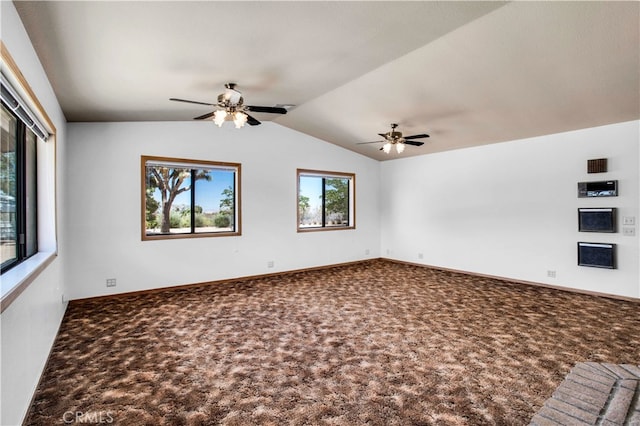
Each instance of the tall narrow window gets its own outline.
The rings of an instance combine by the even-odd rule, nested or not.
[[[37,136],[2,102],[0,165],[0,245],[1,267],[3,272],[35,254],[37,250],[37,226],[36,147]]]
[[[298,231],[307,231],[337,229],[351,229],[355,227],[355,174],[350,173],[332,172],[299,169],[297,173],[298,183]]]
[[[142,156],[142,199],[143,205],[142,240],[154,239],[234,235],[240,235],[240,164],[165,158]]]

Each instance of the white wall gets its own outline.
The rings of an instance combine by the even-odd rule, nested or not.
[[[379,162],[269,122],[239,130],[229,123],[220,128],[209,122],[87,123],[69,123],[67,177],[70,208],[66,216],[69,242],[68,297],[73,299],[283,271],[379,257],[379,206],[378,202]],[[141,241],[141,181],[140,155],[149,155],[242,163],[242,236],[226,237],[152,241]],[[296,233],[296,168],[356,173],[356,229],[309,233]],[[117,278],[116,288],[106,288],[106,278]],[[275,261],[275,268],[267,268],[268,261]]]
[[[385,162],[381,163],[381,253],[383,257],[465,271],[616,295],[639,298],[640,292],[638,225],[635,237],[623,236],[621,231],[615,234],[583,233],[577,231],[577,207],[618,207],[619,218],[633,215],[638,223],[640,202],[639,151],[640,122],[635,121],[546,136]],[[577,241],[609,242],[618,244],[618,270],[608,270],[577,266]],[[577,181],[619,179],[619,197],[593,199],[577,198]],[[588,159],[608,157],[609,173],[587,174],[586,165]],[[546,276],[549,270],[556,271],[556,279]]]
[[[58,329],[66,307],[62,300],[64,289],[64,261],[66,257],[64,236],[64,228],[59,221],[58,234],[58,256],[0,316],[1,328],[1,382],[0,425],[20,424],[28,408]],[[65,166],[64,156],[65,146],[66,121],[47,78],[12,2],[2,1],[0,5],[2,40],[30,86],[57,129],[57,139],[56,143],[58,163],[57,176],[58,189],[56,201],[59,215],[64,215],[64,182],[61,173]],[[50,211],[46,217],[39,217],[40,232],[50,229],[53,223]],[[39,241],[40,249],[55,250],[55,241],[47,235]],[[38,150],[39,161],[53,157],[53,144]],[[46,192],[39,199],[47,211],[53,203],[52,192]],[[40,191],[52,181],[52,174],[39,175],[38,183]]]

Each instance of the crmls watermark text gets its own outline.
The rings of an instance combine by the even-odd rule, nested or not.
[[[68,411],[63,414],[63,420],[65,424],[110,424],[114,422],[114,416],[110,412],[100,411],[87,412],[77,411]]]

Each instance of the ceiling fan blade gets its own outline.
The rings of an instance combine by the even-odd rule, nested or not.
[[[378,135],[386,139],[390,136],[389,135],[388,133],[382,134],[383,133],[378,133]]]
[[[259,125],[262,123],[250,115],[245,113],[247,116],[247,123],[252,126]]]
[[[195,101],[181,99],[175,98],[171,98],[168,100],[175,101],[189,103],[204,105],[211,106],[215,106],[216,104],[207,103]]]
[[[372,142],[368,142],[356,143],[359,144],[367,144],[378,143],[382,143],[386,141],[370,141]]]
[[[431,137],[427,134],[418,134],[416,135],[408,136],[404,137],[405,140],[416,139],[422,138],[426,138]]]
[[[205,114],[194,118],[194,120],[203,120],[211,117],[214,116],[215,112],[212,112]]]
[[[415,146],[420,146],[424,145],[424,142],[414,141],[409,141],[405,140],[403,144]]]
[[[280,114],[286,114],[287,112],[288,111],[284,108],[280,107],[258,106],[245,106],[245,110],[251,111],[254,112],[271,113]]]

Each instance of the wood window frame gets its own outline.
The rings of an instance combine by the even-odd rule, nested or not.
[[[322,170],[304,169],[297,169],[296,176],[296,227],[298,233],[316,232],[346,230],[351,230],[356,228],[356,174],[351,172],[339,172]],[[345,178],[350,179],[348,209],[349,207],[349,216],[348,225],[344,226],[326,226],[323,220],[322,226],[306,227],[300,227],[300,221],[301,221],[299,204],[300,194],[300,176],[312,176],[326,178]],[[324,201],[322,207],[324,211]]]
[[[141,241],[148,241],[173,239],[204,238],[238,236],[242,236],[241,227],[241,219],[242,215],[241,206],[241,163],[222,162],[209,160],[200,160],[166,157],[142,155],[140,164],[141,174]],[[147,234],[146,223],[146,166],[148,162],[153,162],[173,164],[176,166],[188,165],[192,165],[196,168],[202,166],[213,169],[235,169],[235,182],[234,195],[235,201],[234,206],[235,230],[227,232],[199,232],[168,234]]]

